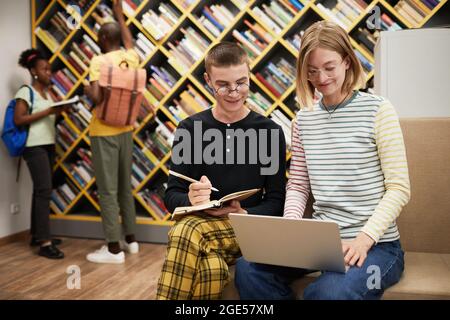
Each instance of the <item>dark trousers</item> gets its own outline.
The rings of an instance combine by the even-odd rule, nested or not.
[[[44,145],[25,148],[23,155],[29,169],[33,184],[33,191],[31,213],[31,235],[37,240],[46,240],[50,239],[50,223],[49,219],[50,209],[50,202],[52,190],[52,169],[55,157],[55,145]]]

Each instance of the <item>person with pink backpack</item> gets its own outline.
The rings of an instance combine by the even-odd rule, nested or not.
[[[139,69],[139,57],[134,48],[132,36],[124,20],[122,5],[122,1],[115,0],[113,4],[113,9],[117,22],[108,22],[103,24],[98,34],[98,42],[103,54],[92,59],[89,69],[89,85],[85,86],[85,93],[93,102],[95,107],[89,129],[91,142],[92,156],[98,190],[103,229],[107,244],[101,247],[101,249],[87,255],[87,260],[96,263],[108,263],[117,264],[124,263],[125,259],[124,250],[132,254],[138,253],[139,246],[135,238],[136,220],[136,213],[131,184],[131,172],[133,148],[132,132],[145,85],[146,77],[145,70]],[[125,239],[122,241],[121,226],[118,219],[121,214]],[[120,49],[122,40],[125,50]]]

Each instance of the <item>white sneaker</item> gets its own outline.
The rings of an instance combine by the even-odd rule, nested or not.
[[[96,263],[121,264],[125,262],[125,256],[123,251],[120,252],[116,254],[109,252],[108,248],[105,244],[104,246],[92,253],[89,253],[86,257],[88,261]]]
[[[127,243],[126,241],[122,241],[122,240],[118,243],[120,243],[120,248],[125,251],[126,251],[131,254],[135,254],[139,252],[139,246],[137,242],[136,241],[131,243]]]

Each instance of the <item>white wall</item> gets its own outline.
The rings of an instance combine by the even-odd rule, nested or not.
[[[396,109],[400,117],[450,117],[450,29],[436,28],[429,29],[418,29],[390,32],[381,32],[381,36],[375,48],[375,92],[389,99]]]
[[[27,71],[19,67],[17,63],[20,53],[31,46],[31,28],[30,1],[26,0],[7,1],[1,0],[0,19],[0,37],[2,45],[0,56],[0,128],[4,127],[3,126],[4,113],[9,100],[13,97],[18,88],[25,83],[29,83],[30,78]],[[10,158],[2,142],[0,144],[0,238],[29,229],[30,225],[30,213],[32,186],[30,177],[25,162],[22,162],[22,169],[19,183],[16,182],[17,159]],[[20,203],[20,212],[16,215],[10,214],[10,204],[14,202]]]

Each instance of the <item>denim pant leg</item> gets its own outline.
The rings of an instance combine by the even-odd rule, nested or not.
[[[305,289],[303,298],[306,300],[371,300],[380,299],[385,290],[399,281],[404,269],[404,254],[399,241],[380,243],[374,246],[368,253],[366,260],[361,268],[356,266],[352,267],[345,273],[325,272]]]
[[[290,286],[290,285],[295,279],[299,278],[312,271],[301,269],[263,264],[253,263],[247,261],[242,257],[237,261],[235,275],[235,284],[241,299],[246,300],[255,299],[262,300],[268,299],[275,300],[281,300],[296,299],[295,295]]]

